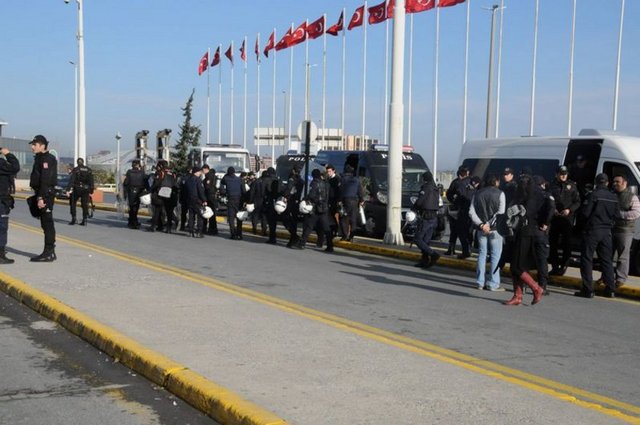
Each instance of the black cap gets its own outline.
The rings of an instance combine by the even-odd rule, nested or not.
[[[504,170],[503,174],[505,175],[508,174],[513,174],[511,175],[515,174],[513,169],[509,167],[506,167]]]
[[[581,161],[586,160],[584,156],[580,154],[576,156],[576,161]]]
[[[472,176],[470,180],[472,184],[480,184],[481,182],[481,180],[479,176]]]
[[[601,173],[597,175],[595,179],[596,184],[607,184],[609,181],[608,175],[604,173]]]
[[[538,186],[541,186],[547,183],[545,178],[543,176],[539,175],[534,175],[533,178],[534,183]]]
[[[34,144],[36,143],[41,144],[45,146],[48,146],[48,142],[44,135],[36,135],[31,142],[28,143],[30,144]]]
[[[564,165],[560,165],[562,166],[558,166],[556,172],[559,174],[568,174],[569,172],[568,167]]]
[[[194,174],[202,170],[202,168],[197,166],[194,166],[193,168],[192,166],[191,173]]]

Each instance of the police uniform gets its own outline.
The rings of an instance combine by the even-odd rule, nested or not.
[[[433,179],[432,173],[428,171],[423,174],[424,183],[421,188],[418,198],[414,204],[414,208],[418,216],[418,229],[414,238],[414,241],[422,253],[422,257],[420,261],[416,266],[426,268],[433,266],[438,260],[440,256],[430,245],[431,238],[437,226],[437,213],[439,206],[439,191]]]
[[[340,222],[342,233],[342,240],[352,241],[357,227],[357,221],[359,205],[364,201],[364,191],[358,177],[353,174],[354,169],[350,167],[345,169],[345,172],[341,179],[340,196],[346,215],[340,218]]]
[[[81,201],[82,213],[82,220],[79,225],[86,225],[86,221],[88,216],[89,204],[89,196],[94,192],[94,181],[91,169],[88,167],[79,158],[78,165],[72,171],[70,175],[69,185],[66,191],[71,191],[70,208],[70,213],[72,218],[69,224],[72,225],[76,223],[76,206],[78,199]]]
[[[262,174],[261,179],[263,180],[264,192],[264,196],[262,202],[262,207],[267,220],[268,228],[268,238],[267,243],[272,244],[277,244],[276,236],[277,214],[274,207],[277,200],[281,193],[280,182],[274,168],[270,167]]]
[[[537,184],[535,190],[540,192],[542,196],[542,205],[539,209],[536,219],[537,226],[534,230],[534,249],[536,261],[536,266],[538,273],[538,283],[548,295],[547,286],[549,281],[548,262],[550,246],[549,243],[549,231],[552,219],[555,212],[555,201],[552,195],[540,186],[544,183],[544,179],[539,176],[534,176],[534,182]],[[545,231],[540,228],[546,226]]]
[[[203,236],[204,219],[200,213],[202,207],[207,204],[207,199],[205,195],[205,190],[201,177],[195,174],[201,170],[197,168],[194,168],[191,175],[187,178],[185,186],[186,192],[186,197],[188,201],[189,215],[189,225],[190,233],[192,237],[202,238]]]
[[[7,237],[10,211],[13,207],[14,201],[11,195],[12,185],[14,177],[20,170],[20,165],[18,159],[12,153],[7,153],[4,157],[0,157],[0,264],[10,264],[15,261],[6,257],[6,253]]]
[[[129,207],[128,228],[137,229],[141,226],[138,220],[138,213],[140,205],[140,198],[146,186],[146,177],[144,171],[140,168],[135,166],[127,171],[123,184],[124,193],[128,202]]]
[[[220,185],[220,191],[227,199],[227,219],[230,229],[230,239],[238,240],[242,240],[242,222],[235,217],[240,209],[241,200],[245,192],[244,182],[239,177],[235,175],[235,170],[233,167],[229,167],[226,174],[222,179]]]
[[[153,231],[163,229],[165,233],[171,233],[174,216],[173,210],[177,204],[178,194],[177,196],[178,186],[178,182],[175,174],[169,169],[159,165],[159,169],[156,171],[151,189],[152,201],[154,208],[151,227],[148,231]],[[162,215],[164,211],[166,218],[166,222],[163,226],[162,219]]]
[[[283,214],[283,224],[289,233],[290,235],[287,247],[292,247],[299,242],[299,237],[297,233],[298,224],[299,204],[304,187],[304,180],[298,175],[298,170],[294,169],[289,177],[283,196],[287,199],[287,206],[285,211]]]
[[[267,236],[267,221],[265,213],[263,209],[263,203],[265,194],[264,179],[261,177],[253,181],[250,186],[249,197],[248,202],[254,205],[254,210],[251,215],[252,229],[253,234],[257,234],[257,228],[259,222],[260,224],[262,236]]]
[[[30,187],[34,190],[37,201],[43,200],[44,206],[40,212],[40,216],[41,226],[44,232],[44,248],[43,253],[38,256],[31,258],[31,261],[38,262],[47,262],[56,260],[55,249],[55,245],[56,235],[52,211],[54,205],[55,195],[55,187],[57,183],[57,160],[51,153],[46,151],[35,154],[33,166],[30,178]],[[31,144],[38,143],[48,146],[48,143],[44,137],[39,135],[35,137]]]
[[[217,216],[216,214],[218,205],[217,194],[217,181],[216,170],[212,169],[205,174],[204,187],[207,204],[213,211],[213,216],[206,221],[204,226],[208,235],[218,235],[217,220]]]
[[[575,223],[575,214],[580,206],[580,196],[576,185],[573,181],[568,179],[563,182],[556,178],[550,187],[550,192],[555,202],[555,213],[552,219],[549,236],[550,240],[550,252],[549,259],[553,267],[551,273],[555,275],[563,275],[565,271],[571,255],[571,239],[572,231]],[[558,169],[559,174],[569,171],[563,166]],[[565,216],[561,215],[561,212],[566,209],[570,210],[569,215]],[[559,257],[558,252],[559,245],[562,250],[562,257]]]
[[[322,179],[321,174],[318,170],[313,170],[314,177],[310,185],[308,196],[304,199],[313,205],[313,209],[311,213],[307,214],[304,219],[303,232],[300,240],[296,246],[298,248],[304,248],[307,240],[312,231],[318,226],[319,231],[323,232],[327,242],[326,252],[333,252],[333,242],[329,220],[329,206],[328,202],[329,196],[329,184]]]

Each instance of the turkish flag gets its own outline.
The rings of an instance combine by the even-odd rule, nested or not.
[[[386,8],[387,6],[385,1],[379,4],[368,8],[369,15],[368,20],[369,24],[374,25],[372,24],[377,24],[383,22],[387,19]]]
[[[208,68],[209,56],[209,52],[207,51],[200,60],[198,68],[198,75],[200,75]]]
[[[363,25],[364,21],[364,5],[358,8],[357,8],[352,17],[350,22],[348,26],[348,30],[352,30],[352,29],[360,26]]]
[[[268,54],[270,50],[272,50],[275,46],[275,30],[270,36],[265,47],[263,52],[266,57],[268,58]]]
[[[308,24],[306,28],[309,39],[315,39],[323,35],[325,31],[325,17],[323,16],[318,19],[312,23]]]
[[[291,47],[306,41],[307,37],[307,24],[308,23],[304,22],[292,33],[287,42],[287,47]]]
[[[240,52],[240,56],[242,60],[246,62],[245,42],[244,40],[243,40],[242,44],[239,50]]]
[[[387,17],[388,19],[392,19],[393,17],[393,13],[395,5],[395,1],[394,0],[390,0],[388,1],[387,10]]]
[[[256,38],[254,52],[256,56],[257,62],[260,62],[260,56],[259,39],[259,34]]]
[[[220,47],[218,47],[215,52],[214,57],[211,64],[212,67],[218,65],[220,62]]]
[[[340,31],[343,31],[344,27],[343,25],[344,21],[344,12],[342,12],[337,23],[330,27],[326,32],[331,35],[336,36],[337,36]]]
[[[439,0],[438,7],[447,7],[456,5],[464,2],[466,0]]]
[[[233,65],[233,55],[232,46],[231,44],[227,50],[226,49],[225,55],[230,61]]]
[[[417,13],[428,10],[434,8],[435,4],[435,0],[406,0],[405,7],[406,13]]]
[[[287,32],[282,38],[275,46],[275,50],[278,51],[285,49],[290,46],[289,45],[289,39],[292,35],[292,28],[290,28]]]

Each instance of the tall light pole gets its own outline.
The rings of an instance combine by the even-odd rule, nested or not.
[[[619,96],[620,69],[622,49],[623,28],[624,20],[625,4],[625,0],[621,0],[621,5],[620,24],[619,29],[618,48],[617,53],[616,72],[614,92],[613,111],[612,126],[612,130],[616,131],[617,129],[618,118]]]
[[[84,158],[86,162],[86,142],[85,103],[85,90],[84,67],[84,49],[83,26],[83,0],[76,0],[78,8],[78,29],[77,33],[78,49],[78,97],[78,148],[77,157]],[[64,0],[67,5],[72,0]]]
[[[78,163],[77,162],[78,156],[78,67],[76,63],[72,61],[69,61],[70,64],[74,66],[74,118],[74,164]]]
[[[284,154],[285,146],[285,137],[287,126],[287,119],[288,99],[288,95],[286,90],[282,90],[284,107],[283,122],[282,140],[283,148],[283,152]],[[289,140],[291,136],[289,134]]]
[[[115,136],[117,146],[116,157],[116,175],[115,182],[116,186],[115,191],[116,189],[116,194],[117,210],[122,213],[125,211],[121,208],[122,204],[121,199],[120,183],[121,179],[120,160],[120,141],[122,138],[120,132],[117,132]]]
[[[306,93],[305,98],[306,102],[305,109],[306,114],[305,115],[305,120],[309,121],[311,116],[310,107],[311,85],[311,68],[316,67],[318,64],[311,64],[307,63],[306,65],[307,69],[305,87],[306,85]]]
[[[495,18],[496,12],[499,7],[498,5],[494,5],[490,8],[484,8],[491,11],[491,26],[489,60],[488,85],[487,92],[486,122],[485,129],[485,138],[489,139],[492,126],[492,111],[493,77],[494,48],[495,34]]]

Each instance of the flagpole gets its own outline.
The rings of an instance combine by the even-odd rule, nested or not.
[[[260,108],[261,104],[260,87],[260,67],[261,63],[260,58],[260,50],[259,41],[257,43],[258,47],[257,60],[257,102],[256,119],[257,137],[256,152],[259,157],[260,155]],[[260,33],[257,34],[257,40],[261,40],[260,39]]]
[[[531,100],[530,109],[530,119],[529,136],[533,136],[534,127],[535,111],[535,103],[536,81],[537,50],[538,38],[538,27],[539,5],[539,0],[536,0],[535,3],[534,26],[534,41],[533,52],[532,75]]]
[[[613,112],[613,121],[612,126],[613,132],[617,130],[618,113],[619,101],[619,90],[621,57],[622,49],[623,28],[624,20],[625,4],[625,0],[621,0],[621,10],[619,31],[618,48],[617,56],[616,73],[614,93]]]
[[[234,63],[231,59],[231,80],[230,95],[231,93],[230,100],[230,144],[234,144]],[[233,40],[231,43],[231,53],[232,51],[231,57],[233,57],[233,53],[234,47]]]
[[[436,4],[436,22],[435,29],[436,33],[435,40],[435,61],[434,80],[434,111],[433,134],[433,165],[431,170],[435,180],[437,180],[437,158],[438,136],[438,105],[439,101],[438,97],[439,81],[439,53],[440,23],[440,11],[439,0]]]
[[[366,65],[367,59],[367,26],[368,20],[366,19],[367,9],[367,3],[365,0],[364,4],[363,15],[363,43],[363,73],[362,106],[362,121],[361,144],[361,149],[364,149],[365,145],[365,136],[366,114],[366,73],[367,69]]]
[[[271,149],[271,164],[275,169],[275,136],[276,108],[275,104],[276,92],[276,63],[277,51],[274,47],[273,52],[273,73],[272,96],[272,126]],[[273,31],[274,37],[274,44],[276,39],[276,31],[275,27]]]
[[[211,68],[209,63],[210,53],[210,48],[208,48],[207,51],[207,122],[207,135],[206,140],[208,145],[210,142],[210,68]]]
[[[323,149],[326,149],[325,143],[326,123],[326,49],[327,45],[326,38],[326,22],[327,18],[326,14],[323,14],[323,71],[322,94],[322,139],[321,143]]]
[[[501,88],[501,73],[502,51],[503,32],[504,12],[505,7],[504,4],[504,0],[501,0],[500,9],[500,26],[498,48],[497,78],[496,109],[496,118],[495,133],[494,138],[499,138],[500,112]]]
[[[244,96],[243,129],[243,148],[246,149],[247,147],[247,57],[246,53],[247,47],[247,37],[245,36],[244,40],[243,49],[243,53],[245,57],[244,60]]]
[[[574,52],[575,42],[576,20],[577,0],[573,0],[572,13],[572,28],[571,32],[570,53],[569,87],[568,112],[567,132],[567,136],[571,136],[572,126],[573,104],[573,96],[574,74]]]
[[[469,49],[470,15],[470,6],[471,0],[467,0],[466,21],[465,51],[464,79],[463,109],[463,132],[462,143],[465,144],[467,137],[467,126],[468,104],[468,71]]]
[[[346,28],[344,19],[346,11],[346,8],[343,8],[342,15],[343,19],[342,38],[342,87],[341,110],[341,140],[342,144],[341,149],[345,150],[345,101],[346,79]]]
[[[410,24],[409,47],[409,68],[408,91],[408,108],[407,131],[407,142],[410,147],[412,144],[412,92],[413,70],[413,49],[414,27],[414,16],[413,12],[410,16]]]
[[[288,109],[288,118],[287,141],[287,150],[291,150],[291,135],[292,113],[292,109],[293,87],[293,72],[294,50],[294,46],[290,46],[290,71],[289,86]],[[294,31],[294,23],[292,22],[290,31],[293,37]],[[284,141],[283,143],[283,152],[284,150]]]
[[[389,21],[388,17],[385,21],[385,68],[384,77],[385,81],[384,86],[384,96],[383,119],[383,144],[386,145],[388,144],[388,101],[389,79],[388,75],[389,71]],[[388,0],[385,0],[385,13],[389,12],[388,11]]]
[[[305,85],[309,80],[310,76],[309,65],[309,44],[307,40],[305,43]],[[308,90],[305,90],[304,103],[305,103],[304,110],[304,114],[305,120],[310,120],[310,108],[309,101],[310,93],[308,93]],[[308,18],[305,21],[305,29],[308,25]]]
[[[218,139],[217,143],[220,144],[222,143],[222,63],[218,63],[219,73],[218,96]],[[218,53],[221,54],[221,49],[222,45],[220,44],[218,49]],[[220,58],[219,62],[222,62]]]

